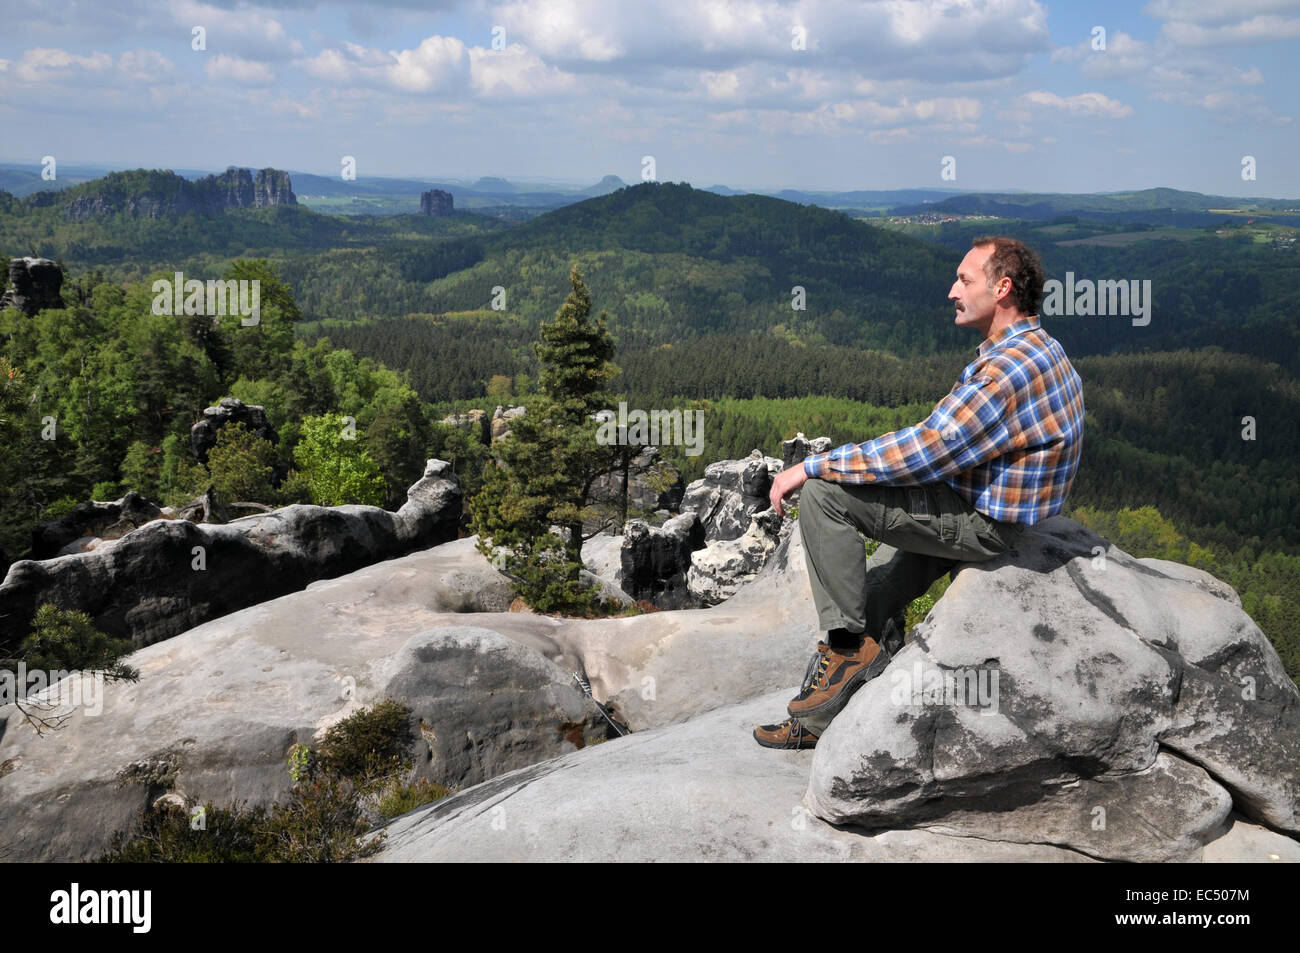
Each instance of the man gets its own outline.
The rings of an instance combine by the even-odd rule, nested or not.
[[[755,740],[769,748],[811,748],[858,687],[879,674],[902,644],[902,611],[940,576],[963,562],[984,561],[1011,550],[1025,527],[1060,511],[1073,480],[1082,448],[1084,409],[1081,381],[1058,342],[1041,328],[1037,315],[1045,278],[1037,255],[1018,240],[997,236],[978,238],[960,264],[949,296],[955,303],[955,324],[977,330],[984,336],[977,355],[924,422],[858,445],[850,444],[808,458],[776,476],[769,496],[779,514],[782,499],[801,488],[799,520],[814,603],[827,639],[819,642],[798,695],[789,703],[787,721],[755,728]],[[868,563],[858,531],[881,542]]]

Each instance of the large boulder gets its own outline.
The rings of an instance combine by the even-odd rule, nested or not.
[[[707,465],[704,477],[687,485],[681,506],[682,511],[693,510],[704,527],[706,540],[733,540],[743,535],[750,525],[750,518],[759,511],[770,508],[769,494],[773,477],[782,470],[782,461],[763,456],[757,448],[745,459],[720,461]]]
[[[778,717],[791,693],[784,691],[710,712],[686,721],[579,751],[506,774],[392,820],[375,862],[827,862],[1094,862],[1087,855],[1058,844],[957,836],[934,827],[869,831],[834,826],[812,815],[801,801],[813,752],[765,750],[752,742],[752,725]],[[1234,816],[1226,832],[1187,859],[1209,862],[1300,861],[1300,843]],[[1151,828],[1146,838],[1158,843],[1162,832]]]
[[[694,607],[694,603],[687,585],[687,574],[691,564],[691,554],[705,545],[704,529],[694,512],[686,512],[658,526],[653,526],[642,520],[629,520],[624,529],[621,557],[621,587],[634,598],[649,601],[660,608],[673,609]]]
[[[156,519],[123,535],[112,547],[40,561],[22,559],[11,566],[0,590],[0,629],[21,631],[44,602],[88,613],[101,631],[143,645],[174,636],[207,620],[300,589],[315,580],[332,577],[456,538],[461,501],[460,483],[446,461],[430,460],[422,479],[410,487],[407,500],[395,514],[378,507],[353,505],[333,507],[296,505],[218,525]]]
[[[510,421],[526,414],[526,406],[512,406],[508,408],[498,405],[494,412],[490,422],[489,433],[489,440],[494,443],[509,436],[510,432]]]
[[[827,822],[875,828],[926,827],[969,836],[1025,843],[1054,843],[1100,858],[1137,861],[1189,859],[1222,831],[1233,805],[1246,817],[1292,835],[1300,833],[1300,692],[1285,672],[1276,652],[1227,587],[1197,570],[1138,561],[1077,524],[1058,516],[1035,525],[1009,554],[959,569],[950,588],[880,677],[864,686],[830,725],[815,750],[806,804]]]

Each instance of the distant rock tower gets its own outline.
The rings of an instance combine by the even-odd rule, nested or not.
[[[451,194],[442,190],[434,189],[421,193],[421,210],[423,214],[437,217],[451,215],[453,210],[453,198]]]

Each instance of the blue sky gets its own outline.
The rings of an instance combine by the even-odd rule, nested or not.
[[[47,154],[67,163],[168,168],[280,167],[336,176],[343,155],[355,156],[358,176],[544,179],[590,184],[609,172],[639,182],[644,156],[653,156],[658,180],[759,189],[939,188],[1087,192],[1166,186],[1226,195],[1299,197],[1300,0],[1165,0],[1071,4],[1018,0],[575,0],[483,2],[396,0],[379,3],[96,0],[0,1],[0,160],[36,164]],[[1242,179],[1242,157],[1254,156],[1256,180]],[[942,179],[943,156],[954,157],[955,179]],[[192,49],[193,28],[205,30],[206,50]],[[1105,49],[1093,49],[1095,27],[1104,29]]]

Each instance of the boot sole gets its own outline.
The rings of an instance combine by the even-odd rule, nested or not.
[[[880,675],[888,665],[891,657],[887,651],[882,650],[872,662],[860,669],[850,677],[847,683],[835,697],[813,708],[796,711],[788,706],[787,710],[789,715],[796,718],[801,718],[813,715],[836,714],[847,703],[849,699],[862,685]]]

